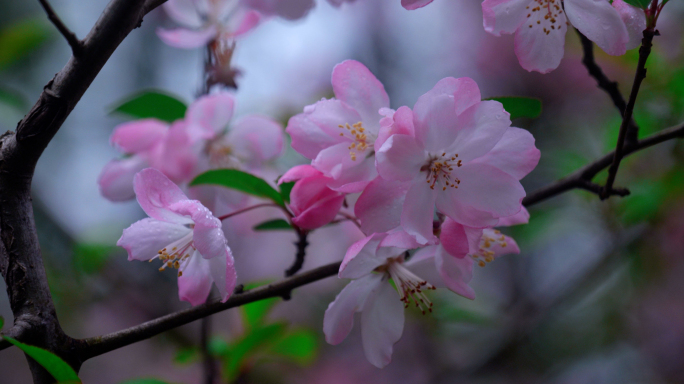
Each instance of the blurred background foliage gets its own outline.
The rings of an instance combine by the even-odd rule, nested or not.
[[[507,229],[523,249],[520,255],[505,257],[476,271],[473,285],[479,297],[473,302],[445,292],[434,292],[434,315],[408,311],[404,336],[396,346],[392,365],[378,371],[364,360],[358,328],[338,347],[327,346],[321,332],[323,311],[345,282],[333,278],[296,290],[291,301],[267,300],[212,316],[212,334],[207,351],[220,370],[220,381],[240,383],[628,383],[684,383],[684,144],[673,140],[625,159],[615,184],[631,189],[631,196],[601,202],[594,194],[576,190],[533,207],[530,224]],[[239,42],[234,61],[243,74],[238,80],[238,114],[264,113],[284,122],[304,106],[331,94],[329,75],[334,64],[350,57],[364,62],[384,83],[395,108],[412,103],[442,76],[475,78],[486,97],[521,96],[538,98],[544,106],[538,118],[520,117],[513,123],[534,133],[543,156],[537,169],[523,181],[528,192],[562,177],[614,148],[620,122],[618,113],[581,64],[581,50],[576,34],[568,33],[565,58],[559,69],[548,75],[524,72],[514,56],[512,36],[497,38],[484,33],[479,2],[436,1],[422,10],[407,13],[396,0],[358,0],[337,10],[321,1],[306,19],[297,23],[271,20]],[[50,285],[62,326],[73,337],[85,337],[119,330],[188,306],[178,301],[175,274],[159,273],[153,265],[127,262],[125,252],[113,245],[124,227],[143,216],[136,203],[112,204],[99,196],[95,180],[102,166],[117,153],[106,140],[115,125],[142,113],[136,104],[110,115],[114,108],[143,90],[152,88],[190,102],[200,85],[201,53],[164,47],[153,32],[157,26],[170,24],[163,12],[155,11],[120,47],[51,144],[38,165],[34,186],[35,214]],[[49,80],[69,58],[68,47],[45,18],[37,2],[0,2],[0,130],[13,129]],[[86,362],[79,374],[85,383],[118,384],[199,383],[203,379],[199,324],[192,324]],[[635,112],[641,137],[684,121],[684,4],[674,1],[665,8]],[[278,279],[294,258],[294,235],[288,231],[232,232],[230,221],[226,226],[243,284]],[[317,231],[312,237],[305,269],[337,260],[359,235],[353,228],[336,226]],[[52,5],[78,36],[84,36],[107,2],[54,0]],[[626,95],[630,87],[638,55],[636,49],[621,57],[609,57],[596,49],[597,61]],[[0,352],[0,383],[31,383],[24,356],[13,348]],[[0,315],[10,324],[12,316],[5,293],[0,295]],[[290,152],[284,162],[289,166],[302,160]],[[169,105],[162,96],[145,104]],[[244,218],[256,225],[269,217]]]

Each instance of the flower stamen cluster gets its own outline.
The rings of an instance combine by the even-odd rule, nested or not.
[[[436,287],[421,278],[402,265],[403,261],[403,257],[393,259],[389,259],[385,266],[386,272],[392,279],[396,285],[401,300],[404,304],[404,308],[408,308],[412,300],[424,316],[427,309],[431,314],[433,304],[425,294],[422,289],[431,290],[436,290]]]
[[[457,189],[461,181],[455,177],[452,179],[451,173],[454,169],[452,166],[461,167],[463,161],[459,160],[454,164],[450,163],[457,160],[458,154],[454,154],[453,156],[449,157],[446,156],[446,151],[439,157],[431,157],[427,164],[419,169],[423,172],[427,172],[426,181],[430,186],[430,188],[434,190],[435,185],[440,181],[440,176],[445,184],[442,188],[443,192],[449,187]]]

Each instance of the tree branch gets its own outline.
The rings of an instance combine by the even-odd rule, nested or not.
[[[279,282],[234,295],[224,303],[217,300],[158,318],[125,330],[102,336],[81,340],[86,346],[80,350],[79,358],[83,361],[151,337],[179,326],[187,324],[205,317],[230,308],[236,307],[256,301],[279,296],[296,288],[337,274],[341,263],[335,262],[283,280]]]
[[[303,266],[306,254],[306,248],[309,244],[307,240],[308,236],[308,231],[300,229],[297,229],[298,240],[295,244],[297,249],[295,260],[291,267],[285,271],[285,276],[288,277],[292,276],[298,272]]]
[[[79,57],[82,52],[83,48],[83,42],[77,38],[77,37],[74,33],[70,31],[57,15],[53,9],[50,5],[47,0],[38,0],[44,9],[49,19],[55,26],[67,41],[72,49],[72,54]]]
[[[594,53],[594,43],[582,34],[579,30],[575,29],[580,38],[583,51],[583,57],[582,62],[587,69],[590,75],[597,81],[599,88],[603,89],[608,94],[616,108],[619,110],[620,116],[624,116],[625,110],[627,104],[619,90],[617,81],[611,81],[604,73],[595,60]],[[638,127],[633,118],[630,118],[626,138],[626,142],[632,144],[636,142],[638,138]]]
[[[35,226],[31,196],[31,184],[35,166],[43,151],[114,51],[125,37],[140,24],[145,13],[160,4],[160,0],[112,0],[74,54],[63,68],[45,87],[37,102],[17,127],[16,133],[9,131],[0,136],[0,271],[5,281],[14,317],[14,326],[9,330],[9,334],[17,334],[20,341],[46,349],[60,356],[77,371],[82,363],[75,354],[81,343],[65,335],[59,324],[48,285]],[[35,383],[53,383],[53,378],[43,368],[32,360],[28,359]],[[48,4],[46,11],[50,14],[51,9]]]
[[[528,194],[523,200],[523,205],[530,206],[570,190],[577,188],[584,189],[598,194],[602,191],[597,189],[598,185],[591,183],[591,180],[602,170],[610,166],[616,152],[612,152],[587,165],[568,176]],[[657,144],[676,138],[684,138],[684,123],[680,125],[668,128],[641,140],[635,144],[626,146],[623,151],[623,157]],[[620,189],[613,189],[612,193],[623,196],[626,190]]]
[[[643,31],[642,45],[639,51],[639,58],[634,80],[629,99],[624,112],[613,160],[611,165],[606,183],[600,194],[601,199],[606,199],[613,193],[613,186],[623,154],[623,148],[625,144],[628,126],[631,119],[636,100],[641,83],[646,76],[646,70],[645,66],[652,47],[652,40],[656,33],[654,29],[647,29]]]

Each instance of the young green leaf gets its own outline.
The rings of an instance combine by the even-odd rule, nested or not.
[[[199,352],[198,348],[194,347],[189,347],[187,348],[183,348],[178,350],[175,355],[173,360],[175,364],[183,365],[187,365],[193,363],[199,359]]]
[[[290,195],[291,191],[294,186],[295,182],[291,182],[283,183],[279,186],[281,196],[282,196],[283,200],[289,203],[290,201]]]
[[[254,329],[243,338],[232,345],[230,352],[223,360],[224,373],[228,382],[233,382],[239,373],[243,364],[253,356],[258,354],[276,340],[283,337],[286,332],[287,324],[283,323],[274,323],[260,328]]]
[[[31,18],[22,20],[5,28],[0,31],[0,69],[5,67],[15,62],[36,49],[50,37],[52,32],[51,25],[41,18]]]
[[[1,331],[4,325],[4,320],[0,315],[0,329]]]
[[[290,332],[277,342],[270,348],[270,352],[293,361],[299,364],[304,365],[312,363],[316,357],[318,349],[318,340],[315,333],[306,329],[298,329]]]
[[[126,100],[118,102],[112,113],[119,113],[135,119],[154,118],[164,121],[169,122],[184,118],[187,107],[185,103],[175,96],[158,91],[144,91],[126,99]]]
[[[270,298],[243,305],[241,308],[242,316],[246,326],[250,329],[254,329],[262,325],[267,315],[279,301],[277,298]]]
[[[633,6],[643,9],[647,9],[651,1],[649,0],[625,0],[625,2]],[[664,5],[667,0],[662,2]]]
[[[541,113],[542,109],[541,99],[524,97],[493,97],[485,100],[494,100],[502,103],[505,110],[511,115],[510,118],[513,119],[521,117],[534,118],[538,117]]]
[[[263,222],[257,225],[253,229],[256,231],[281,230],[288,230],[293,228],[288,222],[282,219],[276,219]]]
[[[217,185],[233,189],[259,197],[270,199],[279,205],[284,206],[284,201],[280,193],[273,188],[264,180],[248,173],[233,169],[219,169],[208,171],[197,176],[190,184],[191,186],[208,184],[213,185]]]
[[[5,336],[4,339],[16,346],[46,369],[58,382],[82,383],[80,379],[74,370],[65,362],[59,357],[44,349],[22,343],[12,338]]]
[[[98,272],[102,269],[109,258],[110,253],[116,248],[106,245],[90,243],[77,243],[74,247],[72,261],[75,269],[80,272],[86,274],[93,274]]]

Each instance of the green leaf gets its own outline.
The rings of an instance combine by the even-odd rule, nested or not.
[[[3,328],[4,324],[4,320],[0,315],[0,331]]]
[[[312,363],[316,357],[318,349],[318,340],[316,334],[310,330],[302,329],[297,329],[287,334],[270,348],[270,352],[271,352],[279,356],[287,358],[299,364],[304,365]]]
[[[257,225],[253,229],[256,231],[281,230],[288,230],[293,228],[288,222],[282,219],[276,219],[263,222]]]
[[[74,246],[73,255],[73,265],[76,270],[85,274],[94,274],[101,271],[115,247],[100,244],[88,243],[79,243]]]
[[[295,182],[291,182],[283,183],[279,186],[281,196],[282,196],[283,200],[289,203],[290,201],[290,195],[291,191],[294,186]]]
[[[172,122],[176,120],[184,118],[187,107],[186,104],[177,97],[167,93],[151,90],[153,91],[144,91],[117,103],[118,106],[113,109],[112,113],[120,113],[135,119],[154,118],[167,122]]]
[[[227,356],[230,352],[231,347],[226,341],[219,337],[214,337],[210,339],[207,347],[210,355],[219,357],[223,357]]]
[[[651,1],[649,0],[625,0],[625,2],[633,6],[644,9],[647,9]],[[665,3],[664,1],[663,4]]]
[[[229,353],[223,362],[224,373],[228,382],[233,382],[238,375],[244,363],[252,356],[260,352],[275,340],[281,338],[285,333],[288,325],[284,323],[274,323],[261,328],[255,329],[233,345]]]
[[[534,118],[538,117],[541,113],[542,109],[541,99],[524,97],[493,97],[485,100],[494,100],[502,103],[506,111],[511,114],[510,118],[513,119],[521,117]]]
[[[172,384],[165,381],[149,378],[144,378],[142,379],[138,379],[128,380],[124,382],[120,383],[121,384]]]
[[[27,104],[25,99],[22,95],[15,91],[10,89],[4,88],[0,88],[0,103],[1,103],[19,112],[27,110]]]
[[[243,319],[248,329],[253,329],[257,328],[263,324],[265,319],[268,314],[278,302],[279,298],[270,298],[250,303],[242,306],[241,309]]]
[[[199,356],[199,352],[197,348],[193,347],[188,347],[190,348],[185,348],[179,349],[173,359],[174,363],[181,365],[186,365],[191,364],[198,360]]]
[[[44,349],[22,343],[12,338],[5,336],[4,338],[9,342],[21,349],[25,353],[31,357],[42,366],[59,382],[68,382],[81,383],[80,379],[74,370],[65,362],[59,357]]]
[[[7,27],[0,31],[0,69],[4,68],[20,59],[36,49],[50,37],[52,32],[52,27],[47,21],[42,18],[32,18],[22,20]]]
[[[236,190],[259,197],[270,199],[279,205],[284,206],[284,201],[280,193],[273,188],[264,180],[248,173],[233,169],[218,169],[208,171],[197,176],[190,184],[190,186],[208,184],[222,186]]]

